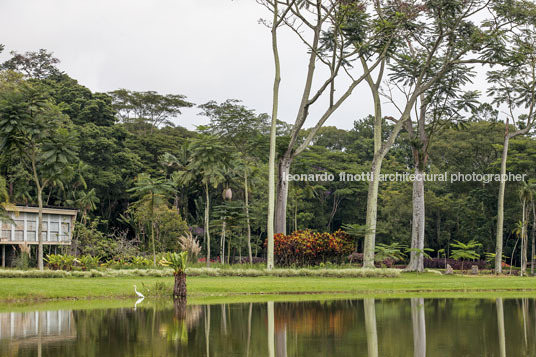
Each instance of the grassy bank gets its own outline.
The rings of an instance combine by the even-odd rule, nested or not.
[[[263,276],[286,277],[332,277],[341,278],[346,277],[361,278],[368,277],[390,277],[392,278],[401,276],[401,270],[397,269],[365,269],[357,268],[335,269],[302,268],[300,269],[275,269],[271,270],[254,268],[186,268],[187,275],[191,277],[203,276],[212,277],[225,277],[229,276],[242,277],[258,277]],[[127,269],[121,270],[113,269],[82,271],[44,270],[0,270],[0,278],[87,278],[104,277],[108,278],[125,277],[173,277],[173,269],[168,268],[160,269]]]
[[[346,277],[342,278],[309,276],[303,277],[285,277],[269,276],[247,277],[225,276],[192,276],[188,278],[189,300],[200,303],[221,297],[275,294],[317,294],[328,295],[332,294],[354,296],[375,296],[398,297],[419,295],[424,296],[458,296],[481,295],[490,292],[518,296],[536,295],[536,278],[481,276],[444,276],[430,273],[420,274],[405,273],[396,278],[358,278]],[[4,278],[0,280],[0,301],[24,301],[48,299],[123,298],[135,297],[133,285],[137,285],[139,290],[150,296],[155,290],[167,292],[171,290],[173,282],[172,277],[132,276],[106,277],[82,278],[71,277],[61,278]]]

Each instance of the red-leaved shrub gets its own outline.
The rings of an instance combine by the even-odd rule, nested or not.
[[[340,230],[333,233],[320,233],[309,230],[298,230],[288,235],[278,234],[274,234],[274,257],[275,263],[279,266],[310,266],[328,262],[335,263],[341,263],[353,250],[353,240],[348,234]]]

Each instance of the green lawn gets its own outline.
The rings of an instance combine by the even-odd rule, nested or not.
[[[511,295],[536,295],[536,278],[481,276],[444,276],[431,273],[421,274],[406,273],[398,278],[342,278],[320,277],[274,277],[270,276],[252,277],[189,277],[187,281],[190,300],[201,302],[233,296],[235,300],[237,296],[252,295],[271,294],[330,294],[359,296],[363,295],[384,296],[452,296],[485,295],[489,292]],[[0,278],[0,301],[6,302],[20,300],[104,298],[116,297],[123,298],[135,298],[133,284],[137,285],[138,289],[150,295],[147,289],[154,290],[155,283],[164,283],[167,289],[171,290],[173,279],[169,277],[97,277],[93,278]]]

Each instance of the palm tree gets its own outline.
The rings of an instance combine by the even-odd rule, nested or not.
[[[184,184],[188,184],[200,177],[200,181],[203,186],[205,195],[204,229],[207,253],[206,260],[207,266],[210,266],[210,230],[209,226],[210,198],[210,187],[216,188],[225,178],[224,174],[230,160],[230,154],[226,147],[214,135],[202,134],[197,137],[191,139],[188,148],[190,155],[186,170],[180,173],[177,177],[180,183]]]
[[[138,197],[142,200],[149,199],[149,209],[151,213],[151,240],[153,255],[153,263],[156,267],[155,239],[154,234],[155,229],[154,216],[155,205],[169,194],[174,188],[170,182],[162,178],[152,178],[147,174],[140,174],[136,180],[135,186],[126,192],[134,192],[134,196]]]
[[[171,267],[174,271],[175,283],[174,282],[173,297],[175,299],[184,299],[187,297],[186,274],[186,268],[188,260],[188,251],[184,251],[180,253],[168,253],[160,262],[162,265]]]

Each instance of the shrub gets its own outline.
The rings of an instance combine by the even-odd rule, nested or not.
[[[348,256],[348,260],[350,264],[355,263],[362,263],[363,261],[363,253],[353,252]]]
[[[54,270],[72,270],[74,264],[79,261],[74,256],[66,254],[65,255],[57,254],[48,254],[44,260],[47,262],[48,267]]]
[[[434,269],[445,269],[445,258],[434,258],[430,259],[426,258],[424,260],[424,267]],[[488,263],[484,260],[477,260],[473,261],[466,261],[464,267],[469,267],[472,265],[477,265],[480,270],[488,268]],[[457,270],[461,270],[462,266],[462,261],[453,259],[451,258],[446,259],[446,264],[450,264],[453,269]]]
[[[132,265],[133,265],[137,267],[148,267],[152,265],[153,265],[153,261],[149,260],[148,258],[141,256],[136,256],[132,258]]]
[[[100,258],[101,257],[94,257],[88,254],[85,255],[78,258],[78,261],[82,269],[82,270],[86,271],[97,268],[99,266]]]
[[[233,262],[235,264],[250,264],[249,257],[234,257]],[[251,264],[266,264],[266,258],[264,257],[256,257],[254,256],[253,255]]]
[[[298,230],[289,235],[278,234],[274,235],[274,259],[276,264],[280,266],[290,266],[294,265],[299,266],[316,265],[322,262],[335,262],[339,263],[353,251],[353,242],[351,237],[346,233],[340,230],[333,233],[320,233],[309,230]]]
[[[197,261],[197,258],[201,251],[201,247],[198,241],[193,236],[191,232],[187,232],[186,235],[179,237],[179,245],[182,251],[188,252],[188,261],[193,262]]]

